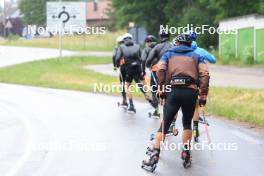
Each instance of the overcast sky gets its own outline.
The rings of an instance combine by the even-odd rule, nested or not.
[[[9,2],[11,0],[0,0],[0,6],[3,7],[4,5],[4,1]],[[18,0],[13,0],[16,2]]]

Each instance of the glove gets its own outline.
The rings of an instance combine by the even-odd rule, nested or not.
[[[207,96],[200,96],[199,101],[199,106],[201,107],[206,105],[206,100],[207,102],[206,97]]]
[[[117,70],[117,67],[113,67],[113,69],[116,73]]]

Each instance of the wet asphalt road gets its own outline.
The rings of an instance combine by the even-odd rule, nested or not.
[[[209,130],[211,138],[213,144],[235,145],[238,150],[232,151],[210,151],[206,149],[202,151],[193,151],[193,166],[187,170],[182,167],[179,151],[162,151],[160,163],[154,174],[148,173],[140,168],[141,162],[146,156],[145,151],[151,133],[156,131],[159,125],[159,120],[149,119],[146,114],[152,109],[149,105],[141,102],[136,102],[137,114],[130,116],[117,107],[117,103],[120,99],[116,97],[72,91],[48,89],[14,85],[0,84],[0,152],[0,175],[17,176],[85,176],[89,175],[106,176],[119,176],[123,175],[132,176],[157,175],[172,176],[181,175],[208,176],[232,176],[236,175],[243,176],[253,175],[262,176],[264,172],[263,164],[264,160],[263,137],[247,128],[216,119],[208,118],[210,125]],[[181,138],[172,136],[167,139],[169,144],[178,143]],[[200,125],[201,135],[201,143],[206,139],[203,127]],[[180,116],[177,125],[181,131]]]
[[[27,62],[40,60],[54,58],[58,58],[59,56],[59,50],[57,49],[39,48],[25,47],[5,46],[1,46],[0,44],[0,67],[4,67],[22,63]],[[83,52],[71,51],[63,50],[61,54],[65,57],[70,56],[96,56],[100,57],[105,56],[111,56],[112,52],[97,52],[91,51]]]

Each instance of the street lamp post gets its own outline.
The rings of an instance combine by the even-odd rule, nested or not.
[[[3,35],[5,39],[6,33],[5,27],[6,19],[6,7],[5,0],[4,0],[3,5]]]

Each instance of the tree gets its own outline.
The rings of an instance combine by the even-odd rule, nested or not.
[[[46,20],[46,1],[48,0],[20,0],[19,3],[19,8],[21,12],[23,15],[23,19],[27,25],[28,24],[43,25],[44,25]]]
[[[128,22],[132,21],[139,25],[145,26],[150,34],[157,34],[161,24],[167,24],[171,26],[180,27],[180,26],[184,27],[188,24],[193,24],[196,26],[209,25],[209,26],[217,28],[219,21],[227,18],[255,13],[264,14],[264,4],[263,0],[217,0],[161,0],[163,1],[157,0],[112,0],[112,3],[117,15],[116,16],[117,26],[123,28],[127,26]],[[198,36],[198,43],[204,47],[212,45],[216,46],[218,43],[218,34],[213,34],[206,33]]]
[[[139,0],[112,0],[112,4],[116,12],[117,16],[117,25],[122,28],[127,27],[129,22],[133,22],[137,25],[145,26],[149,32],[149,33],[156,34],[158,33],[159,27],[162,24],[166,24],[167,20],[166,19],[165,13],[160,9],[164,9],[165,5],[167,4],[167,0],[143,0],[145,1]]]

